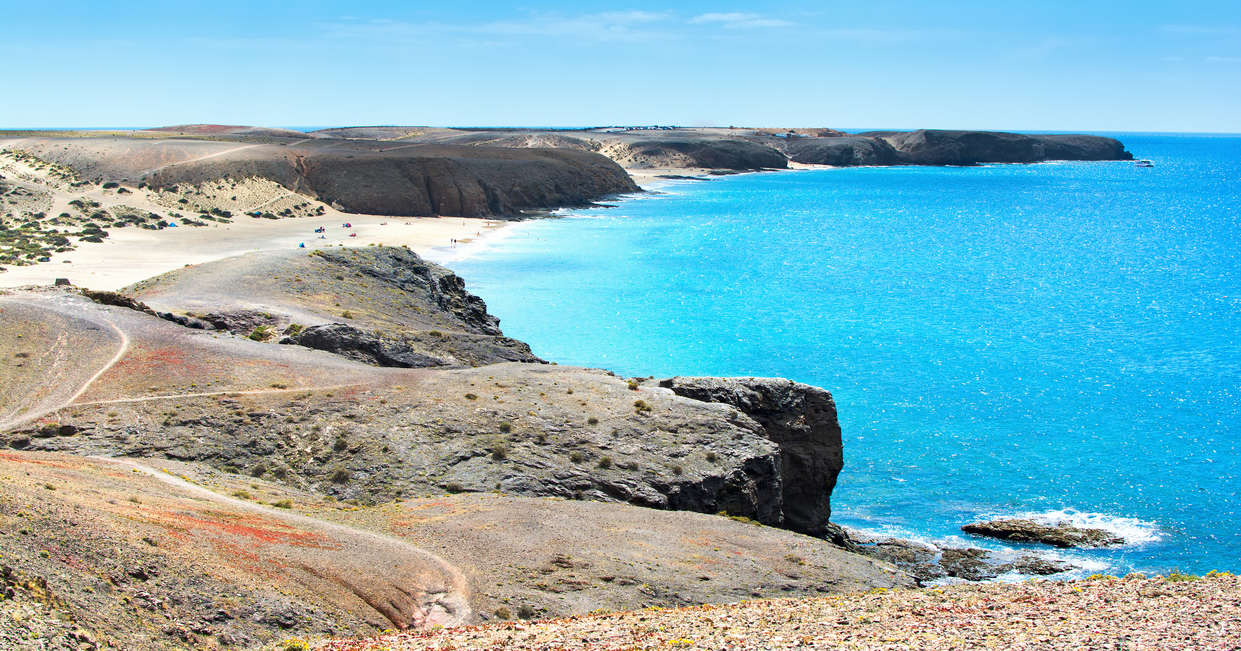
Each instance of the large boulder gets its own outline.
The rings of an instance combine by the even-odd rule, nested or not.
[[[1059,522],[1055,524],[1046,524],[1027,519],[1011,518],[968,524],[961,528],[967,533],[1014,542],[1040,543],[1062,548],[1079,547],[1098,547],[1125,544],[1125,539],[1105,529],[1078,527],[1066,522]]]
[[[674,377],[660,382],[660,386],[671,390],[678,395],[703,401],[731,405],[761,425],[762,434],[778,446],[784,527],[819,537],[827,533],[830,514],[830,497],[843,463],[841,433],[833,397],[825,390],[785,379],[761,378]]]

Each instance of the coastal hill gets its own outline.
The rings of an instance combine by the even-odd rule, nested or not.
[[[818,536],[831,535],[829,494],[843,459],[834,403],[827,392],[785,380],[688,378],[653,381],[532,361],[494,363],[459,351],[507,350],[495,321],[455,277],[402,249],[372,249],[260,254],[183,269],[128,289],[156,307],[122,294],[65,288],[21,289],[0,296],[0,403],[4,522],[19,535],[0,537],[12,601],[32,615],[16,628],[0,623],[0,637],[41,625],[50,639],[88,638],[120,648],[255,644],[291,635],[367,635],[379,630],[628,608],[913,586],[914,580],[884,561],[858,555]],[[327,320],[395,347],[418,345],[437,365],[384,365],[384,360],[302,345],[292,335],[321,325]],[[260,269],[269,269],[270,282],[251,282]],[[475,338],[473,349],[453,338]]]
[[[574,149],[601,153],[628,168],[693,168],[735,170],[777,169],[787,167],[789,163],[841,166],[874,165],[972,165],[988,163],[1029,163],[1053,160],[1132,160],[1132,156],[1117,139],[1087,135],[1043,135],[980,131],[917,130],[908,132],[890,131],[853,134],[827,129],[792,129],[686,128],[547,130],[517,129],[450,129],[419,127],[359,127],[322,130],[313,134],[332,137],[427,142],[494,147]]]
[[[391,215],[515,216],[523,211],[587,205],[600,197],[638,190],[621,168],[602,156],[582,151],[497,148],[280,136],[278,132],[242,130],[200,136],[193,131],[174,131],[172,137],[154,138],[149,131],[123,136],[0,139],[0,149],[20,150],[38,159],[73,171],[81,179],[165,189],[231,179],[259,178],[273,181],[289,192],[304,194],[346,212]]]

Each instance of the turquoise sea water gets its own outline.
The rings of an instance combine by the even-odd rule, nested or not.
[[[836,397],[845,440],[846,466],[833,497],[834,520],[848,526],[939,540],[956,539],[961,525],[985,516],[1028,514],[1088,521],[1120,531],[1135,542],[1120,548],[1066,554],[1107,572],[1241,569],[1241,137],[1122,135],[1134,155],[1155,161],[1153,170],[1126,163],[1059,163],[958,168],[861,168],[756,174],[666,185],[662,194],[626,199],[613,208],[579,211],[572,217],[523,223],[486,242],[440,255],[500,317],[506,334],[529,342],[537,354],[560,363],[604,367],[625,375],[779,375],[827,388]]]

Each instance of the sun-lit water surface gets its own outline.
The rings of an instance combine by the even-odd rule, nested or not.
[[[780,375],[827,388],[836,396],[845,440],[846,466],[833,497],[834,520],[846,525],[941,540],[960,536],[959,526],[982,516],[1019,514],[1063,515],[1125,532],[1135,543],[1116,549],[1073,552],[1068,555],[1112,572],[1241,569],[1241,458],[1238,454],[1241,398],[1241,137],[1122,135],[1134,155],[1155,160],[1153,170],[1122,163],[1060,163],[959,168],[861,168],[748,175],[668,185],[663,194],[627,199],[614,208],[580,211],[570,218],[522,223],[489,242],[440,255],[500,317],[506,334],[527,341],[541,357],[564,364],[606,367],[624,375]]]

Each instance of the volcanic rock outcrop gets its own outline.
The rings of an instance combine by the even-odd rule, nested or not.
[[[784,527],[819,537],[826,534],[830,510],[830,497],[843,464],[843,451],[835,404],[830,394],[819,388],[778,378],[725,378],[677,377],[661,381],[659,385],[679,395],[707,402],[726,404],[736,408],[759,423],[765,436],[779,448]]]
[[[1028,519],[1013,518],[968,524],[962,527],[963,531],[971,534],[1015,542],[1040,543],[1062,548],[1079,547],[1099,547],[1124,544],[1125,539],[1105,529],[1078,527],[1066,522],[1047,524]]]

